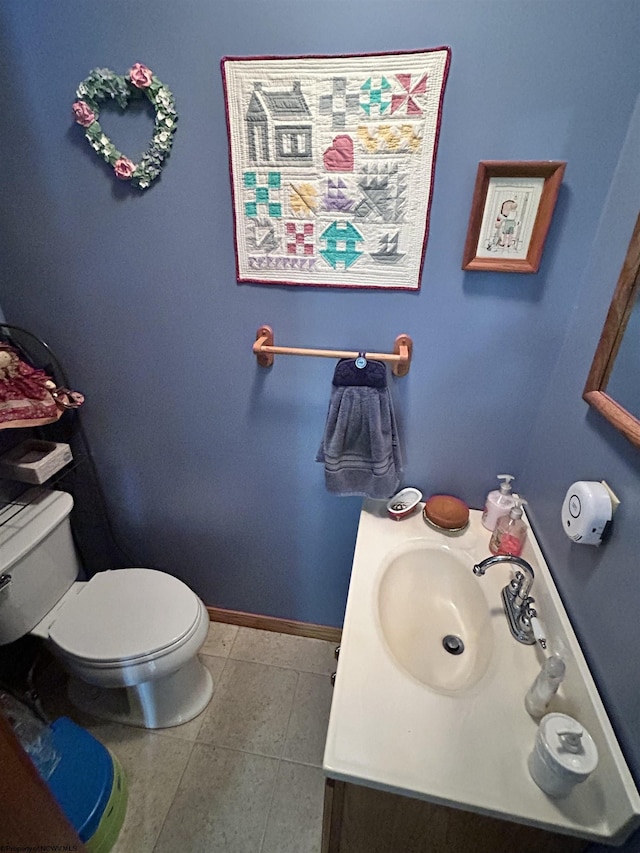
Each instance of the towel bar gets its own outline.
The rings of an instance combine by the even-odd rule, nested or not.
[[[258,328],[252,349],[257,358],[258,364],[263,367],[270,367],[273,363],[275,354],[339,358],[356,358],[360,353],[356,351],[348,351],[275,346],[273,331],[271,327],[264,325]],[[392,363],[392,371],[395,376],[401,377],[406,375],[409,371],[412,356],[413,342],[410,336],[403,334],[396,337],[393,353],[366,352],[369,358]]]

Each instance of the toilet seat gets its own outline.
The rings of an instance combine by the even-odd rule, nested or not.
[[[201,603],[197,596],[183,583],[167,573],[143,568],[132,568],[100,572],[84,585],[80,594],[70,597],[49,629],[49,638],[65,655],[96,667],[112,667],[116,664],[138,663],[162,656],[187,642],[198,629],[201,617]]]

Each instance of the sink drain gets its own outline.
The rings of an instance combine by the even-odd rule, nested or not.
[[[441,642],[446,651],[453,655],[460,655],[464,650],[464,644],[460,637],[453,635],[446,635]]]

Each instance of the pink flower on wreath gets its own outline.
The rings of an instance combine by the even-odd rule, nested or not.
[[[152,82],[152,72],[148,67],[140,63],[135,63],[129,71],[129,76],[132,84],[141,89],[148,88]]]
[[[117,178],[121,180],[129,180],[132,178],[135,168],[135,164],[126,157],[121,157],[114,163],[114,171]]]
[[[76,122],[85,128],[90,126],[96,119],[94,112],[91,109],[85,102],[80,100],[75,102],[72,107]]]

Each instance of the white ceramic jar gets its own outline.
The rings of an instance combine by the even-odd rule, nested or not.
[[[559,798],[567,796],[575,785],[585,781],[598,765],[598,754],[596,746],[587,730],[573,718],[559,713],[551,713],[543,717],[539,725],[533,749],[528,760],[529,771],[533,779],[540,788],[551,797]]]

